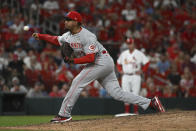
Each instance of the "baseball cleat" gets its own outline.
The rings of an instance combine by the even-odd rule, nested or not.
[[[161,102],[158,97],[155,96],[151,101],[151,106],[156,110],[163,113],[164,111],[165,113],[165,110],[162,104],[161,103]]]
[[[73,117],[63,117],[58,115],[54,117],[50,122],[53,123],[60,123],[67,122],[73,119],[71,118]]]

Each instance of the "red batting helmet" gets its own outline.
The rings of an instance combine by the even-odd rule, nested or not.
[[[68,12],[65,16],[66,18],[76,21],[80,23],[82,22],[82,16],[80,15],[81,14],[75,11],[72,11]]]
[[[130,37],[131,38],[127,38],[126,43],[129,44],[133,44],[134,43],[134,39]]]

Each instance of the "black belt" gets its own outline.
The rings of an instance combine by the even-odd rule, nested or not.
[[[135,73],[123,73],[126,75],[138,75]]]

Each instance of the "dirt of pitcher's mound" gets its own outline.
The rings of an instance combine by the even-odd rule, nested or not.
[[[14,129],[35,130],[54,130],[75,131],[120,131],[141,130],[191,130],[196,130],[196,111],[171,111],[164,113],[160,113],[141,115],[123,117],[102,119],[89,120],[75,121],[73,121],[61,124],[51,124],[51,123],[36,125],[29,126],[13,127],[6,127],[6,129]]]

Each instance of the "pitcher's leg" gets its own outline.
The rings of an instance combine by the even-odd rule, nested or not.
[[[71,116],[71,112],[73,107],[77,100],[80,95],[80,94],[84,87],[88,85],[88,84],[94,80],[95,80],[94,76],[90,75],[91,73],[92,75],[94,70],[93,67],[89,67],[91,68],[84,69],[76,76],[72,82],[71,86],[69,90],[62,103],[59,113],[60,116],[69,117]]]
[[[114,99],[125,102],[125,103],[136,104],[137,104],[143,108],[144,110],[147,109],[150,104],[151,100],[152,99],[145,98],[141,96],[136,95],[130,92],[126,92],[121,89],[119,85],[119,83],[114,72],[111,72],[109,75],[100,81],[101,84]]]
[[[62,103],[61,106],[59,113],[58,113],[60,116],[69,117],[71,116],[71,111],[80,94],[80,92],[84,89],[77,86],[77,82],[75,82],[73,81],[71,86]]]

